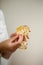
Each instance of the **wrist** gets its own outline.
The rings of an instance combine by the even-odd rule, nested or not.
[[[2,51],[3,46],[2,48],[2,42],[0,42],[0,54]]]

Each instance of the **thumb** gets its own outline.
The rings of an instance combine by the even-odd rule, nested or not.
[[[21,34],[20,33],[18,41],[20,45],[22,43],[23,39],[23,35]]]

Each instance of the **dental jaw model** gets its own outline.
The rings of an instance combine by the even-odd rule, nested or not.
[[[16,33],[19,34],[21,34],[27,38],[25,39],[29,39],[26,37],[29,37],[30,28],[26,25],[21,25],[23,26],[19,26],[16,30]],[[18,48],[23,49],[27,49],[27,41],[25,41],[23,40],[20,47]]]

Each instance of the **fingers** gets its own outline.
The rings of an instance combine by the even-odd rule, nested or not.
[[[11,38],[12,43],[13,42],[15,42],[15,41],[18,37],[18,35],[17,35]]]
[[[19,34],[20,35],[17,35],[11,38],[12,43],[15,43],[13,44],[17,43],[15,44],[20,43],[23,41],[23,35]]]
[[[23,40],[23,35],[21,33],[19,36],[18,43],[20,43],[21,44]]]
[[[23,37],[23,41],[27,41],[28,38],[29,40],[29,36],[28,35],[24,35]]]
[[[29,35],[26,35],[27,39],[29,39]]]
[[[27,41],[28,35],[27,38],[24,34],[24,36],[21,34],[17,35],[17,34],[13,37],[11,37],[11,45],[12,49],[11,47],[12,51],[13,51],[19,47],[21,45],[22,41]]]
[[[11,38],[12,45],[13,47],[17,45],[21,45],[22,41],[26,41],[27,42],[28,37],[29,39],[28,34],[26,37],[24,34],[24,36],[21,34],[17,35],[17,34],[13,37],[11,37]]]
[[[11,37],[13,37],[17,35],[18,34],[15,33],[11,34],[10,38]]]
[[[18,48],[21,44],[23,40],[23,35],[18,35],[18,38],[16,37],[17,40],[15,42],[14,40],[12,44],[13,48],[17,47]]]
[[[23,41],[27,41],[27,39],[25,35],[23,37]]]

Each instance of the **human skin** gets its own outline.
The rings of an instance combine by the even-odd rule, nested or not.
[[[12,34],[11,34],[10,38],[2,42],[0,42],[0,52],[4,58],[9,58],[12,53],[16,51],[16,50],[21,44],[23,39],[23,35],[18,35],[14,33]],[[11,53],[8,53],[9,52]]]

